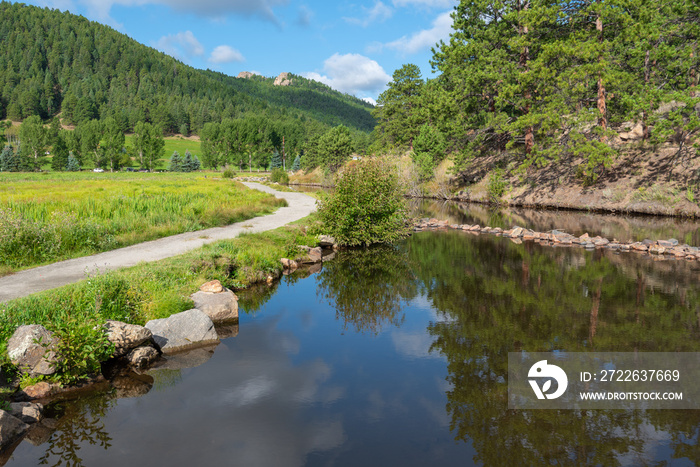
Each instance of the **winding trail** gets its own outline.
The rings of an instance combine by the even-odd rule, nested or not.
[[[26,270],[0,278],[0,303],[50,289],[55,288],[85,279],[86,274],[102,273],[111,270],[133,266],[143,262],[151,262],[178,255],[219,240],[235,238],[243,232],[250,233],[262,232],[278,228],[308,215],[316,209],[316,200],[309,195],[295,192],[281,192],[262,184],[245,182],[247,187],[272,194],[287,201],[288,206],[280,208],[271,214],[250,219],[223,227],[218,227],[192,232],[188,232],[89,256],[59,262]]]

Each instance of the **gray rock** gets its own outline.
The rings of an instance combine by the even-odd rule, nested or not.
[[[168,318],[153,320],[146,323],[146,327],[152,332],[154,340],[164,354],[171,353],[191,348],[219,342],[219,340],[212,321],[205,313],[197,309],[192,309],[187,311],[175,314]]]
[[[107,332],[107,338],[116,346],[112,357],[120,357],[125,355],[135,348],[152,339],[152,335],[151,331],[142,326],[109,320],[104,325]]]
[[[10,404],[10,414],[19,419],[23,422],[29,424],[36,423],[40,421],[42,417],[43,405],[41,404],[29,402],[17,402]]]
[[[0,450],[13,442],[28,430],[29,426],[20,420],[4,410],[0,410]]]
[[[206,314],[215,323],[227,321],[233,321],[238,320],[238,297],[231,291],[227,289],[224,292],[214,293],[199,291],[189,296],[194,302],[195,308]]]
[[[309,250],[307,254],[307,258],[303,259],[305,263],[318,263],[322,261],[322,250],[320,247],[316,247]]]
[[[333,247],[336,243],[336,241],[334,237],[327,235],[321,235],[319,238],[319,244],[322,248]]]
[[[155,348],[148,346],[141,346],[143,347],[138,347],[132,350],[127,354],[126,359],[130,366],[139,369],[147,367],[159,357],[159,353]]]
[[[7,345],[7,353],[12,363],[22,371],[29,374],[29,376],[50,375],[55,373],[55,363],[57,360],[55,350],[58,340],[47,330],[43,326],[37,325],[25,325],[17,328]]]

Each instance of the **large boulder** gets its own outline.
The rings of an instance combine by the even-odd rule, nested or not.
[[[142,346],[132,350],[126,355],[126,359],[130,366],[139,369],[145,368],[158,359],[159,355],[158,351],[154,348],[149,346]]]
[[[154,340],[163,353],[167,354],[191,348],[220,342],[219,340],[212,321],[205,313],[197,309],[192,309],[187,311],[175,314],[167,318],[152,320],[146,323],[146,327],[152,332]]]
[[[42,418],[43,405],[38,403],[26,402],[17,402],[9,404],[9,410],[12,415],[25,423],[30,424],[39,422]]]
[[[113,357],[120,357],[125,355],[135,348],[140,346],[146,342],[152,340],[152,334],[150,330],[142,326],[117,321],[109,320],[104,324],[109,341],[113,343],[115,347]]]
[[[29,426],[20,420],[4,410],[0,410],[0,451],[18,438],[28,430]]]
[[[203,312],[215,323],[238,320],[238,297],[231,291],[225,288],[224,291],[217,293],[198,291],[190,296],[194,303],[195,308]]]
[[[18,367],[21,371],[32,377],[43,375],[51,375],[55,373],[55,365],[57,358],[55,351],[58,341],[49,330],[40,325],[25,325],[17,328],[7,345],[7,353],[12,363]]]
[[[336,242],[335,238],[329,235],[321,235],[319,238],[319,245],[323,248],[331,248],[335,246]]]

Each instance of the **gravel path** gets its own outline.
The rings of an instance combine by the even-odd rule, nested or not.
[[[274,229],[309,215],[316,209],[316,200],[309,195],[293,192],[280,192],[262,184],[245,182],[247,187],[266,192],[287,200],[288,206],[280,208],[274,213],[222,227],[212,228],[194,232],[188,232],[90,256],[68,260],[23,271],[0,278],[0,303],[82,280],[89,274],[133,266],[141,262],[151,262],[182,254],[206,244],[220,240],[233,238],[244,232],[256,233]]]

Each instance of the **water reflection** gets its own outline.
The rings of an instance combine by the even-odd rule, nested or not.
[[[507,354],[513,351],[700,351],[700,263],[681,261],[655,262],[651,257],[600,250],[544,247],[530,242],[517,245],[502,237],[470,235],[462,231],[419,232],[397,246],[345,251],[316,274],[285,277],[279,284],[240,294],[244,309],[240,323],[218,347],[166,360],[146,378],[130,376],[97,407],[69,409],[87,420],[85,428],[77,422],[51,435],[51,441],[35,448],[23,443],[14,456],[17,464],[33,465],[44,454],[50,463],[65,459],[92,465],[125,465],[138,458],[140,464],[345,465],[586,465],[693,464],[700,461],[700,411],[507,410]],[[142,397],[113,398],[146,393]]]

